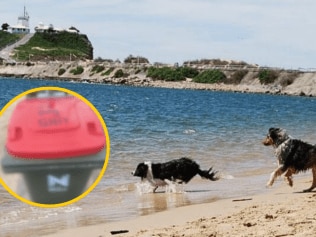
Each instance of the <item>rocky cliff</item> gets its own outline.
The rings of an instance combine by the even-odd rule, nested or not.
[[[288,70],[279,71],[276,78],[273,82],[262,82],[259,77],[260,68],[248,68],[238,82],[231,82],[231,79],[236,72],[246,69],[225,67],[221,69],[228,79],[224,82],[212,83],[196,83],[190,78],[180,81],[176,81],[155,80],[147,76],[148,69],[151,65],[143,65],[112,63],[99,63],[83,61],[71,62],[44,62],[29,62],[12,65],[0,65],[0,75],[4,77],[39,78],[57,80],[68,80],[78,82],[122,84],[137,86],[146,86],[163,87],[183,89],[217,90],[252,93],[264,93],[309,96],[316,96],[316,72],[286,71]],[[205,68],[201,71],[208,69]]]

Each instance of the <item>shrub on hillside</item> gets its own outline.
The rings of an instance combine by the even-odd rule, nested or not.
[[[200,72],[196,69],[189,67],[180,67],[179,69],[183,76],[187,78],[192,78],[196,77],[199,73]]]
[[[180,81],[185,80],[185,76],[182,74],[180,70],[174,70],[170,71],[167,75],[166,73],[165,80],[166,81]]]
[[[113,67],[112,67],[108,69],[103,73],[100,75],[104,76],[108,76],[113,72],[115,68]]]
[[[121,78],[125,76],[126,76],[122,69],[119,69],[115,72],[114,77],[115,78]]]
[[[262,84],[268,84],[272,83],[278,78],[279,74],[279,72],[274,70],[268,69],[263,69],[259,71],[258,76],[259,80],[261,83]]]
[[[83,73],[84,72],[84,68],[81,66],[77,66],[77,67],[71,70],[70,72],[74,75],[79,75]]]
[[[222,82],[226,79],[226,75],[224,73],[217,69],[210,69],[212,70],[207,70],[202,72],[193,79],[194,82],[203,83],[217,83]]]
[[[185,79],[185,73],[190,74],[184,70],[182,69],[184,68],[178,68],[164,67],[160,68],[154,67],[149,67],[147,71],[147,77],[150,77],[155,80],[175,81],[181,81]]]
[[[105,67],[102,65],[95,65],[92,69],[91,71],[97,73],[99,73],[105,70]]]
[[[59,76],[63,75],[66,71],[64,68],[60,68],[58,72],[58,76]]]

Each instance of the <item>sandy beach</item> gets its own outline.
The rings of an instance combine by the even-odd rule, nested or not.
[[[295,179],[293,188],[286,185],[281,179],[270,189],[268,193],[231,199],[220,200],[212,203],[195,205],[182,207],[130,220],[82,227],[64,230],[47,236],[52,237],[58,237],[75,236],[79,237],[88,236],[104,237],[106,236],[129,237],[135,236],[139,237],[160,236],[225,236],[314,236],[316,231],[316,220],[314,208],[316,201],[316,192],[307,193],[303,193],[302,190],[310,185],[311,181],[311,177],[305,176]]]

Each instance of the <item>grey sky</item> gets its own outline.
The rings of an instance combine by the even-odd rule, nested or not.
[[[205,58],[215,58],[240,60],[265,66],[272,66],[290,68],[316,68],[316,45],[314,41],[316,34],[316,18],[314,14],[316,10],[316,1],[308,0],[295,1],[291,0],[162,0],[70,0],[66,1],[56,0],[2,0],[0,4],[0,24],[6,22],[12,25],[16,24],[18,15],[22,13],[25,4],[30,16],[31,30],[40,22],[47,24],[52,24],[56,27],[64,28],[75,26],[83,33],[87,34],[94,46],[94,56],[106,58],[123,60],[130,54],[147,57],[151,62],[180,63],[184,61]]]

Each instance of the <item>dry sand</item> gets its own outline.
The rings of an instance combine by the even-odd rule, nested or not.
[[[309,187],[311,183],[311,178],[302,178],[296,179],[293,188],[287,186],[283,180],[279,180],[274,187],[269,190],[268,194],[243,197],[236,199],[229,199],[217,201],[212,203],[187,206],[166,211],[147,216],[142,216],[132,220],[102,224],[93,226],[88,226],[65,230],[49,235],[51,237],[65,237],[71,236],[82,237],[86,236],[93,237],[104,237],[108,236],[125,237],[145,237],[154,236],[158,237],[171,236],[195,236],[266,236],[315,236],[316,230],[316,218],[315,214],[316,196],[316,192],[306,193],[300,192],[305,188]],[[112,235],[110,231],[127,231],[129,232]]]

